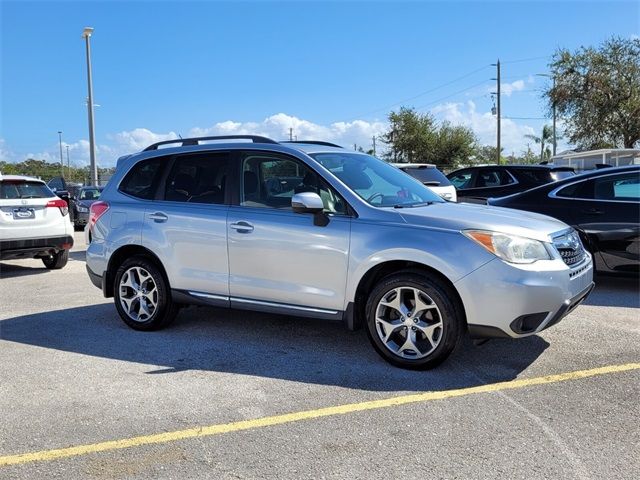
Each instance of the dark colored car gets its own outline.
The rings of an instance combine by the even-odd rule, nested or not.
[[[490,205],[520,209],[552,216],[573,226],[580,233],[584,246],[590,250],[594,257],[596,269],[602,272],[633,273],[640,273],[640,165],[596,170],[508,197],[487,200]]]
[[[72,197],[73,220],[74,227],[79,228],[84,227],[87,223],[89,219],[89,211],[92,204],[98,200],[103,190],[103,187],[96,187],[90,186],[80,188],[76,196]]]
[[[458,200],[473,203],[486,203],[486,199],[490,197],[500,197],[514,194],[545,184],[557,181],[575,175],[573,168],[569,167],[561,167],[550,165],[490,165],[465,168],[451,172],[446,176],[457,189]]]

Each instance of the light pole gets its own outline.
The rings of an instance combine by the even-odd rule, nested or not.
[[[64,177],[64,167],[63,156],[62,143],[62,139],[61,134],[62,136],[62,131],[58,131],[59,139],[60,158],[61,170],[61,176]]]
[[[69,146],[70,145],[66,144],[66,148],[67,164],[67,169],[69,177],[70,179],[71,177],[70,167],[69,154]]]
[[[557,155],[556,154],[557,139],[556,132],[556,108],[555,101],[552,101],[552,114],[553,120],[552,120],[553,150],[553,156]],[[555,92],[556,84],[556,76],[549,74],[536,74],[536,76],[551,78],[553,82],[553,89]]]
[[[497,164],[500,165],[501,163],[501,70],[500,63],[499,58],[496,64],[491,65],[496,66],[497,72],[497,77],[494,79],[497,83],[497,93],[496,91],[497,99],[497,137],[496,141],[497,147]]]
[[[90,50],[90,37],[92,36],[93,28],[91,27],[85,27],[82,36],[85,40],[86,48],[87,74],[88,88],[88,98],[87,102],[88,112],[89,136],[90,150],[90,176],[92,185],[98,185],[98,180],[95,150],[94,116],[93,106],[94,106],[93,98],[92,83],[91,57]]]

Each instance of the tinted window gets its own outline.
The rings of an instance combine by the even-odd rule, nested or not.
[[[475,188],[494,187],[501,186],[510,184],[514,182],[513,178],[504,170],[495,170],[483,169],[478,172],[475,183]]]
[[[162,165],[167,161],[167,157],[157,157],[151,159],[142,161],[134,165],[132,169],[127,174],[120,185],[119,190],[124,193],[142,199],[152,199],[154,195],[162,168]]]
[[[242,190],[241,206],[283,209],[291,209],[291,199],[295,193],[314,192],[320,196],[324,204],[324,212],[329,213],[346,214],[346,204],[340,195],[333,189],[316,173],[303,164],[292,159],[268,154],[261,154],[251,153],[246,155],[243,161]]]
[[[448,177],[450,181],[456,188],[461,189],[469,188],[470,186],[472,175],[472,171],[463,171],[452,174]]]
[[[54,197],[53,193],[45,184],[41,182],[17,180],[6,180],[1,182],[0,183],[0,199],[13,199],[36,198],[47,198]]]
[[[404,171],[421,182],[430,186],[448,186],[452,184],[443,173],[436,168],[430,167],[421,167],[415,168],[400,168]]]
[[[311,155],[360,197],[371,205],[378,207],[394,207],[418,205],[428,203],[440,203],[445,201],[425,186],[409,178],[405,173],[383,161],[368,155],[338,152],[334,153],[319,153]]]
[[[82,200],[97,200],[99,197],[101,192],[100,190],[96,188],[91,188],[93,189],[82,189],[80,192],[79,199]]]
[[[548,170],[539,168],[537,169],[519,169],[515,171],[520,179],[526,182],[540,185],[548,183],[554,180]]]
[[[594,180],[594,197],[597,199],[612,200],[623,200],[636,201],[640,200],[640,173],[635,172],[625,174],[606,176],[608,177],[598,178]]]
[[[210,152],[202,154],[181,155],[177,157],[167,178],[165,188],[165,200],[195,203],[218,204],[224,204],[229,166],[229,155],[225,152]]]
[[[53,178],[55,179],[51,179],[48,183],[48,186],[53,189],[62,190],[64,190],[64,184],[62,179],[60,178]]]

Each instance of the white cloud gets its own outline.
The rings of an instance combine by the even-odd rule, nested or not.
[[[510,97],[513,92],[518,91],[524,90],[525,86],[525,80],[517,80],[511,83],[501,83],[501,94],[506,95],[504,96]]]
[[[469,101],[465,104],[459,103],[445,103],[434,108],[430,111],[439,119],[448,121],[455,125],[462,125],[471,128],[478,137],[480,144],[495,145],[496,141],[496,132],[497,124],[495,116],[488,112],[478,112],[474,101]],[[529,134],[537,134],[536,130],[530,126],[518,123],[509,119],[502,119],[501,124],[501,144],[504,149],[504,154],[510,154],[514,152],[517,154],[526,149],[526,145],[527,141],[524,135]]]

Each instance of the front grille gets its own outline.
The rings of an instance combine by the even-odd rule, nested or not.
[[[568,266],[572,266],[577,264],[581,262],[584,258],[584,250],[580,247],[577,249],[568,249],[570,248],[563,249],[559,248],[558,250],[563,260]]]
[[[577,232],[572,231],[555,238],[554,239],[554,243],[565,264],[571,267],[575,266],[581,263],[586,257],[585,252]]]

